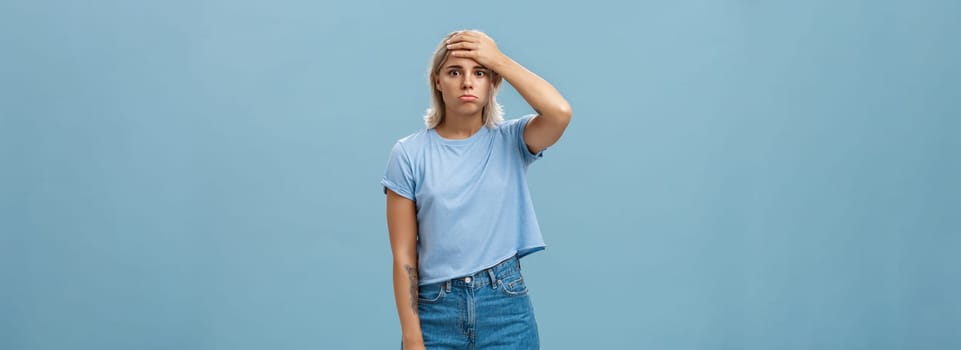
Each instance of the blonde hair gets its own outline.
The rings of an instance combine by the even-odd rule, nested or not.
[[[441,41],[434,53],[428,70],[427,79],[431,94],[432,99],[430,108],[428,108],[424,117],[426,127],[429,129],[437,127],[444,119],[446,110],[446,106],[443,99],[442,92],[435,88],[435,76],[440,73],[440,69],[447,60],[449,51],[447,50],[446,41],[455,35],[464,32],[477,32],[474,30],[462,30],[452,32],[445,36]],[[490,77],[492,84],[489,95],[489,99],[482,111],[482,119],[486,127],[494,128],[503,121],[503,113],[502,106],[496,102],[496,94],[502,79],[500,75],[492,71]]]

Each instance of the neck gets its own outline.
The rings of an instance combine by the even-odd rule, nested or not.
[[[443,120],[435,129],[437,133],[446,138],[453,139],[462,139],[470,137],[484,126],[483,119],[480,113],[467,116],[447,113]]]

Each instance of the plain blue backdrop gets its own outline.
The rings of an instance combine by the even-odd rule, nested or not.
[[[0,12],[0,349],[394,349],[401,339],[391,288],[391,261],[380,181],[390,148],[397,139],[419,129],[429,101],[425,74],[431,52],[447,32],[468,27],[487,31],[505,53],[554,84],[571,101],[575,117],[563,139],[529,170],[531,188],[548,249],[524,259],[544,349],[961,349],[961,183],[961,68],[961,3],[954,1],[728,1],[448,2],[257,0],[149,1],[58,1],[4,0]],[[499,94],[509,119],[533,112],[511,87]]]

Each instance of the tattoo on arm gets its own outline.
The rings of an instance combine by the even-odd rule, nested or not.
[[[409,290],[409,294],[412,311],[417,315],[417,311],[418,287],[418,280],[417,269],[405,264],[404,267],[408,275],[410,286]]]

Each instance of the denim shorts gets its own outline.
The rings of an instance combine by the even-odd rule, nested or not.
[[[498,349],[539,349],[539,339],[537,326],[527,287],[521,274],[519,261],[516,256],[469,276],[465,276],[442,282],[419,286],[418,310],[423,337],[427,349],[475,349],[479,350]]]

